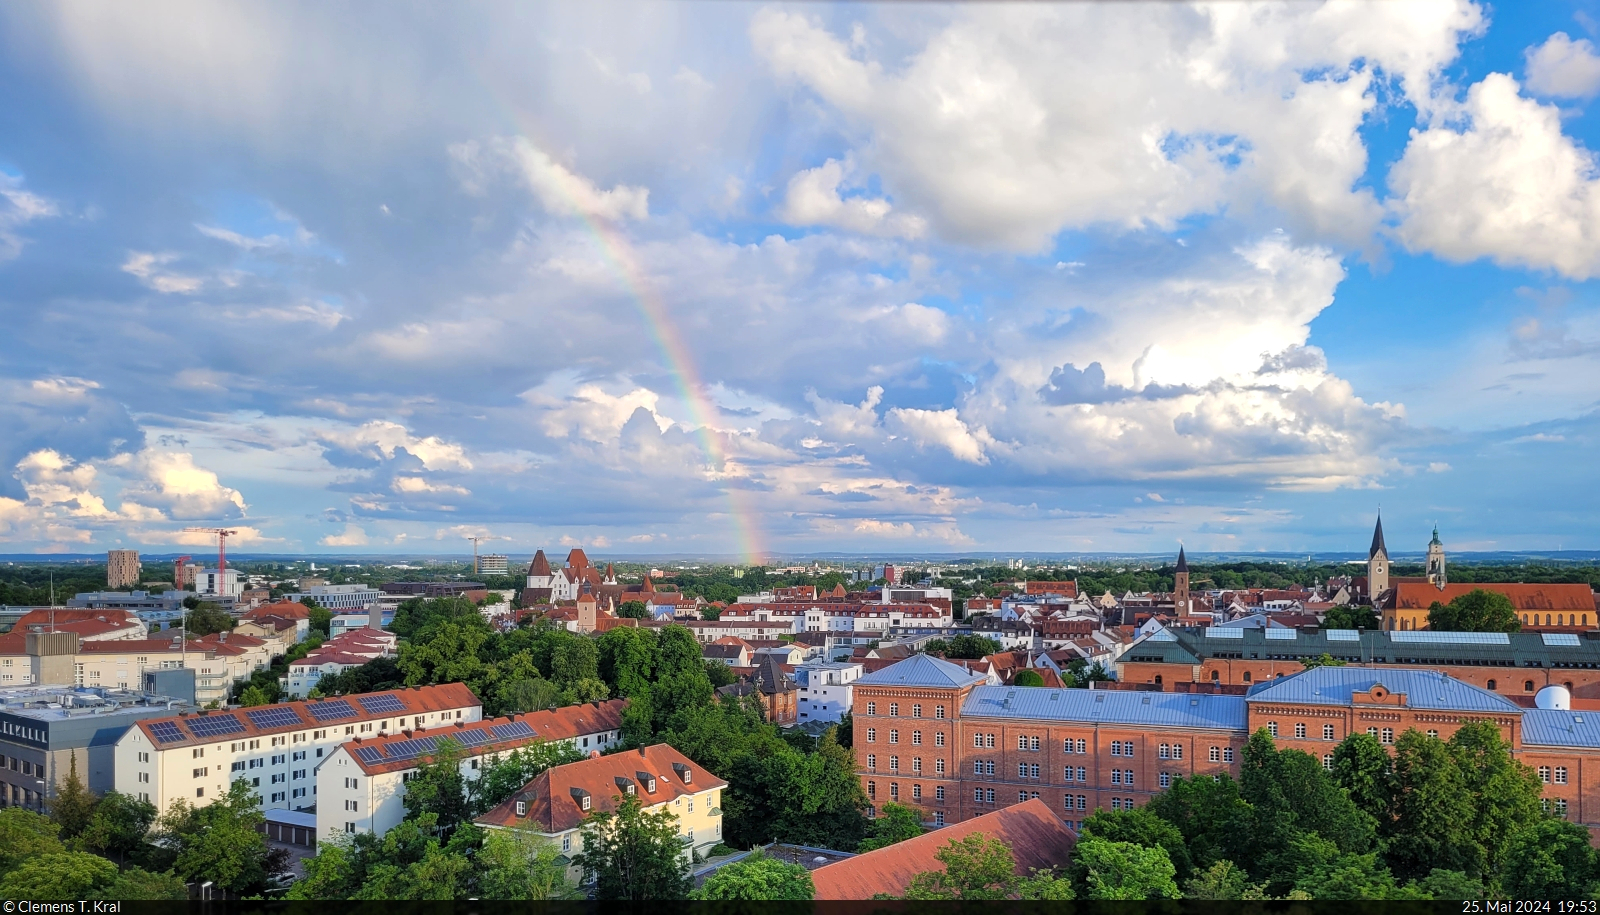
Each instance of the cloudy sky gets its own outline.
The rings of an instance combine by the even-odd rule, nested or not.
[[[869,552],[1362,549],[1381,505],[1392,548],[1421,549],[1434,522],[1454,549],[1600,548],[1594,452],[1600,436],[1600,114],[1600,0],[1497,5],[1421,0],[1356,4],[643,4],[0,4],[0,553],[200,546],[182,527],[227,523],[241,551],[460,552],[469,533],[508,553],[580,543],[607,553]]]

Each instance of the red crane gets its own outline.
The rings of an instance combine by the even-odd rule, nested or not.
[[[184,532],[192,532],[211,533],[217,535],[219,552],[217,594],[226,594],[226,541],[227,537],[237,534],[236,530],[213,528],[190,527],[184,529]]]

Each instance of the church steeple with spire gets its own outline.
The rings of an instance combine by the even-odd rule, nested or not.
[[[1428,545],[1427,556],[1427,580],[1442,592],[1447,585],[1446,562],[1445,553],[1438,534],[1437,525],[1435,525],[1432,539]]]
[[[1181,618],[1190,616],[1193,610],[1190,592],[1190,575],[1184,549],[1181,545],[1175,570],[1174,601],[1176,614]]]
[[[1375,604],[1380,595],[1389,588],[1389,568],[1390,564],[1385,543],[1380,515],[1377,520],[1367,563],[1368,594],[1369,600]]]

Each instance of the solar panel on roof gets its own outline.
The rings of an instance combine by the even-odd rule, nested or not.
[[[1405,643],[1453,644],[1510,645],[1509,636],[1505,633],[1479,632],[1401,631],[1388,632],[1391,642]]]
[[[356,716],[356,712],[347,700],[340,699],[309,704],[305,707],[318,722],[323,722]]]
[[[1578,635],[1570,633],[1542,633],[1543,643],[1547,646],[1579,647],[1581,645]]]
[[[1204,635],[1208,638],[1218,638],[1239,639],[1243,639],[1243,629],[1239,628],[1217,627],[1207,627]]]
[[[405,706],[398,698],[391,694],[381,694],[370,696],[357,696],[356,700],[368,714],[383,714],[404,711]]]
[[[493,739],[487,729],[460,731],[446,736],[464,747],[471,747],[489,742]]]
[[[160,721],[149,724],[149,731],[152,737],[159,743],[179,742],[186,738],[173,721]]]
[[[245,714],[256,727],[262,729],[268,729],[300,725],[304,723],[292,707],[282,706],[259,709],[246,709]]]
[[[1169,631],[1163,629],[1149,634],[1148,641],[1176,642],[1176,637]]]
[[[381,763],[383,758],[378,747],[364,746],[356,749],[356,754],[361,762],[371,765]]]
[[[1325,636],[1328,641],[1360,641],[1360,634],[1357,630],[1335,629],[1331,629],[1324,632]]]
[[[191,733],[198,737],[205,738],[230,734],[244,733],[246,730],[243,724],[233,714],[225,714],[187,719],[186,724]]]
[[[1269,629],[1264,630],[1265,638],[1273,640],[1293,640],[1297,639],[1297,630],[1288,628],[1280,629]]]
[[[526,722],[519,721],[492,727],[491,731],[500,739],[504,740],[525,737],[531,737],[535,736],[530,726]]]

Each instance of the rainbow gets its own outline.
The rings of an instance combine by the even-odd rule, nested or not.
[[[628,240],[615,226],[591,213],[568,194],[568,204],[594,237],[605,260],[618,277],[648,328],[681,397],[690,412],[690,421],[708,464],[714,468],[725,468],[729,459],[720,434],[711,426],[710,419],[716,415],[714,405],[706,395],[691,351],[683,341],[662,297],[654,291]],[[728,500],[739,555],[747,564],[760,564],[764,553],[760,541],[756,514],[746,494],[736,487],[724,483],[721,487]]]

